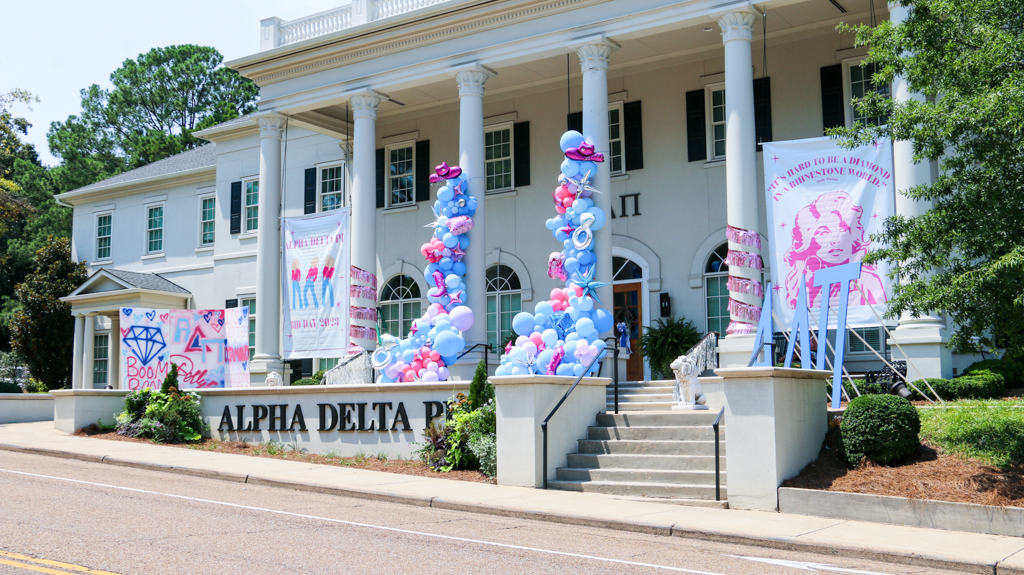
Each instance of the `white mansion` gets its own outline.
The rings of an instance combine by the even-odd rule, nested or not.
[[[262,20],[259,53],[227,63],[261,87],[260,112],[196,133],[210,144],[59,196],[74,209],[73,256],[88,263],[94,275],[69,297],[76,317],[75,387],[118,385],[116,309],[121,305],[178,308],[251,307],[252,381],[276,370],[291,378],[332,365],[333,359],[282,364],[280,349],[280,217],[350,206],[352,213],[352,264],[377,273],[379,305],[387,331],[404,333],[426,304],[421,246],[430,236],[423,226],[434,220],[428,176],[441,161],[462,165],[480,202],[467,256],[469,304],[480,317],[466,339],[470,342],[502,342],[517,311],[530,309],[558,284],[547,276],[547,254],[561,249],[545,228],[562,157],[557,141],[567,127],[579,129],[609,156],[594,179],[599,206],[614,218],[598,237],[600,300],[633,325],[634,339],[657,318],[682,315],[702,330],[723,332],[729,322],[725,225],[759,231],[767,245],[761,142],[816,137],[830,127],[854,122],[850,100],[870,89],[871,68],[859,65],[866,52],[835,26],[903,16],[902,9],[862,0],[353,0],[348,4],[294,21]],[[901,320],[893,333],[924,376],[947,376],[973,359],[949,354],[943,317]],[[895,144],[895,181],[901,190],[932,177],[930,166],[912,164],[907,143]],[[848,338],[847,367],[855,373],[881,365],[861,340]],[[751,336],[722,339],[723,362],[750,355]],[[872,348],[899,360],[881,328],[857,329]],[[634,340],[626,377],[634,381],[650,376]],[[897,197],[897,211],[918,215],[928,207]],[[892,97],[914,98],[897,82]],[[733,293],[735,299],[758,305],[754,295]]]

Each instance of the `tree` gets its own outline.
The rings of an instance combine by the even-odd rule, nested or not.
[[[903,23],[884,22],[876,27],[854,27],[858,45],[869,45],[869,59],[880,68],[873,78],[878,86],[890,84],[897,75],[905,78],[911,91],[925,95],[927,100],[894,101],[872,93],[856,104],[864,116],[888,116],[888,125],[833,130],[847,146],[871,141],[880,136],[912,142],[915,162],[938,162],[940,175],[933,183],[902,192],[912,199],[933,202],[933,206],[925,215],[911,219],[900,215],[889,218],[877,238],[885,245],[864,261],[888,260],[893,278],[900,278],[888,307],[892,319],[905,312],[917,317],[932,310],[947,314],[955,326],[949,345],[959,353],[999,345],[1011,360],[1024,361],[1024,64],[1024,0],[896,0],[910,11]]]
[[[41,381],[50,389],[64,388],[70,381],[72,369],[74,322],[70,314],[71,305],[58,299],[69,294],[87,279],[86,264],[71,260],[70,239],[50,237],[46,246],[36,252],[35,269],[14,289],[22,308],[14,312],[10,322],[12,348],[23,356],[34,378]]]

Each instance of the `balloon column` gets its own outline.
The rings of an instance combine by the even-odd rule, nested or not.
[[[553,252],[548,259],[549,277],[565,282],[565,287],[552,290],[549,300],[537,302],[533,313],[522,312],[514,316],[512,327],[518,338],[507,346],[495,375],[522,375],[531,374],[577,376],[582,375],[592,360],[605,352],[606,344],[598,335],[613,328],[613,319],[611,313],[597,307],[597,290],[608,284],[594,280],[597,262],[593,251],[595,233],[605,225],[607,215],[593,202],[592,195],[600,192],[589,185],[590,178],[597,172],[597,164],[605,160],[578,131],[568,131],[559,140],[565,158],[553,197],[557,216],[546,221],[546,226],[563,246],[562,252]]]
[[[423,316],[413,321],[408,337],[402,339],[389,335],[381,336],[381,344],[371,357],[373,365],[381,374],[378,379],[380,383],[421,381],[426,382],[446,381],[449,376],[448,367],[456,362],[456,356],[465,346],[465,340],[461,332],[468,330],[474,322],[474,313],[466,304],[464,277],[467,269],[463,259],[470,242],[467,232],[471,230],[477,205],[476,198],[468,194],[468,182],[459,167],[441,163],[430,178],[431,183],[445,183],[437,192],[437,199],[433,207],[435,221],[425,227],[433,228],[433,238],[420,248],[428,264],[423,272],[428,284],[433,286],[426,295],[430,303]]]

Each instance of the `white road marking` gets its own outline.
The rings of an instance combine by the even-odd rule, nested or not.
[[[763,558],[744,556],[727,555],[731,557],[752,561],[788,567],[800,570],[813,571],[827,571],[858,574],[863,575],[890,575],[892,574],[851,569],[842,568],[832,565],[809,562],[784,560],[780,559]]]
[[[257,511],[299,518],[308,519],[405,534],[517,550],[626,565],[651,568],[698,575],[723,575],[717,573],[646,563],[615,559],[544,549],[429,533],[343,520],[257,507],[153,491],[65,478],[4,469],[0,469],[0,472],[67,482],[178,499],[253,511]]]

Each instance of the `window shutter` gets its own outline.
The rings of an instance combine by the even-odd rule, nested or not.
[[[567,119],[567,130],[576,130],[582,134],[583,130],[583,116],[582,112],[577,112],[568,114]]]
[[[845,126],[845,105],[843,97],[843,86],[842,63],[820,68],[823,127],[826,131],[830,128]]]
[[[225,309],[237,308],[238,306],[238,299],[227,299],[225,302]]]
[[[305,179],[304,184],[304,213],[307,214],[315,213],[317,209],[317,204],[316,182],[317,168],[307,168],[304,175]]]
[[[701,89],[685,93],[685,100],[687,123],[687,134],[688,162],[707,160],[707,133],[705,103],[705,90]]]
[[[430,197],[430,186],[429,177],[432,172],[430,162],[430,143],[428,139],[421,141],[417,141],[415,145],[415,165],[414,169],[415,189],[415,202],[429,201]]]
[[[242,196],[242,181],[231,182],[230,203],[230,234],[237,234],[241,233],[241,218]]]
[[[625,171],[643,169],[643,147],[641,101],[624,103],[623,108],[623,131],[625,148],[624,153]]]
[[[309,358],[301,359],[301,374],[303,378],[312,377],[313,373],[313,359]]]
[[[755,125],[755,139],[757,143],[757,150],[762,151],[761,142],[772,142],[771,98],[770,97],[770,78],[764,77],[753,81]]]
[[[513,149],[514,173],[514,183],[515,187],[530,186],[530,127],[529,122],[514,123],[513,131],[514,151]]]
[[[381,148],[376,150],[376,208],[383,208],[386,206],[385,199],[385,149]]]

